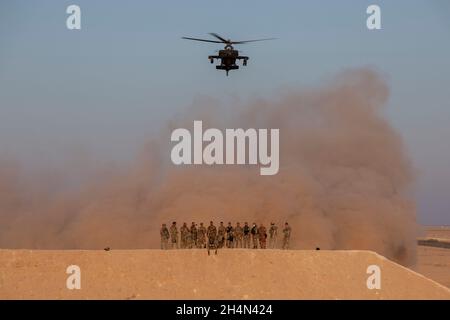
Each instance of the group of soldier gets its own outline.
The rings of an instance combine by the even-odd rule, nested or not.
[[[178,249],[205,248],[217,250],[219,248],[249,248],[258,249],[256,248],[266,249],[267,245],[267,237],[271,249],[277,248],[278,228],[275,223],[272,222],[268,231],[262,223],[258,226],[254,222],[251,227],[246,221],[242,227],[238,221],[234,227],[230,221],[226,227],[222,221],[217,228],[212,221],[207,228],[201,222],[199,226],[193,221],[189,228],[185,222],[179,230],[178,229],[175,221],[171,227],[167,228],[166,224],[162,224],[160,231],[161,241],[161,249]],[[291,232],[291,228],[287,222],[282,231],[283,235],[282,242],[282,249],[288,249]]]

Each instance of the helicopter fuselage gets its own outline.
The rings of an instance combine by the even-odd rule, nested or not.
[[[236,64],[236,60],[243,60],[243,65],[246,66],[248,61],[249,57],[239,55],[239,51],[234,49],[231,45],[227,45],[223,50],[219,50],[218,55],[214,56],[209,56],[208,58],[212,64],[216,58],[220,60],[220,64],[216,65],[216,69],[221,70],[225,70],[227,75],[230,70],[236,70],[240,68]]]

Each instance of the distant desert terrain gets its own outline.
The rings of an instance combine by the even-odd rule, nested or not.
[[[445,239],[450,240],[450,226],[426,226],[425,228],[426,236],[432,238]]]
[[[50,250],[0,250],[0,299],[7,299],[450,299],[449,289],[413,271],[388,260],[374,252],[366,251],[349,251],[263,250],[223,249],[216,255],[208,256],[206,250],[193,249],[191,250],[114,250],[110,251]],[[66,268],[70,265],[78,265],[81,270],[81,290],[69,290],[66,286]],[[367,269],[368,265],[378,265],[381,270],[381,289],[367,289]]]

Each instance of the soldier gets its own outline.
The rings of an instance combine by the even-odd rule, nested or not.
[[[283,244],[282,248],[285,249],[289,249],[289,242],[291,234],[291,228],[286,221],[283,231]]]
[[[188,249],[192,249],[192,235],[190,231],[189,227],[187,227],[187,231],[185,235],[186,237],[185,244],[185,248]]]
[[[253,249],[257,249],[258,247],[258,229],[256,223],[253,223],[253,225],[251,229],[252,240],[253,244]]]
[[[189,232],[190,234],[189,228],[188,228],[186,223],[183,223],[183,225],[180,229],[181,239],[180,244],[181,242],[181,248],[183,249],[187,248],[188,234]]]
[[[272,222],[269,231],[269,247],[270,249],[274,249],[276,248],[277,236],[277,231],[278,227],[276,226],[274,222]]]
[[[227,248],[233,248],[234,240],[234,229],[231,224],[231,222],[229,222],[227,227],[226,228],[226,244]]]
[[[206,243],[205,239],[207,230],[206,229],[203,225],[202,221],[200,224],[200,227],[198,228],[197,237],[197,248],[204,248]]]
[[[245,222],[243,229],[243,242],[244,248],[250,249],[250,227],[248,226],[248,222]]]
[[[218,244],[219,248],[223,248],[224,244],[226,229],[223,224],[223,222],[220,222],[220,225],[218,229]]]
[[[266,241],[267,235],[265,226],[261,223],[260,227],[258,229],[259,240],[260,248],[262,249],[266,249]]]
[[[168,242],[170,238],[169,230],[167,229],[166,224],[162,224],[162,226],[160,230],[161,242],[161,249],[163,250],[167,250],[168,248]]]
[[[235,230],[235,247],[238,248],[242,248],[243,229],[240,225],[240,224],[238,221]]]
[[[211,249],[215,250],[215,254],[217,254],[217,248],[218,244],[217,237],[217,230],[212,221],[211,220],[210,225],[207,230],[208,243],[207,247],[208,251],[208,255],[210,255],[210,251]]]
[[[176,222],[173,222],[171,227],[170,228],[170,234],[172,246],[172,249],[177,249],[179,248],[178,241],[178,230],[176,226]]]
[[[189,246],[190,248],[194,248],[197,247],[197,239],[198,233],[196,225],[193,221],[190,229],[191,241],[191,242]]]

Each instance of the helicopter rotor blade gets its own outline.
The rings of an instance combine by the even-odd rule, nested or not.
[[[197,41],[205,42],[216,43],[224,43],[221,41],[209,40],[196,38],[184,37],[181,38],[183,39]]]
[[[186,37],[182,37],[182,39],[197,41],[213,43],[223,43],[228,45],[237,44],[243,44],[253,42],[263,41],[274,40],[278,38],[268,38],[249,40],[239,41],[235,41],[227,40],[215,33],[210,33],[210,35],[211,35],[218,39],[219,40],[211,40],[196,38]]]
[[[230,43],[235,44],[241,44],[253,42],[264,41],[272,40],[276,40],[278,38],[266,38],[264,39],[257,39],[253,40],[237,41],[233,41]]]
[[[229,43],[230,41],[225,39],[216,33],[209,33],[209,34],[218,39],[222,41],[221,42],[225,43]]]

